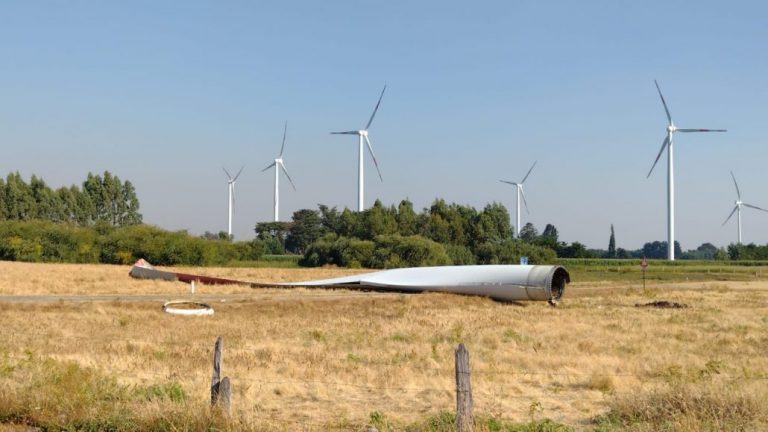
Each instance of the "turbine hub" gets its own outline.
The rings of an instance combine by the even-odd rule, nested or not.
[[[366,136],[368,135],[368,131],[366,130],[360,130],[359,129],[358,134],[362,136]]]
[[[675,132],[677,128],[672,124],[668,126],[667,129],[668,132],[673,133]]]

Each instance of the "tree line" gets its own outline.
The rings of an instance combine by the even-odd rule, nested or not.
[[[331,264],[342,266],[381,268],[428,265],[518,263],[521,256],[527,256],[531,264],[552,262],[559,258],[597,258],[612,259],[643,258],[663,259],[667,257],[667,242],[660,241],[646,242],[641,249],[627,250],[616,246],[616,232],[612,224],[606,249],[591,249],[577,241],[569,243],[560,240],[558,229],[552,224],[546,224],[541,234],[531,222],[521,228],[519,238],[514,238],[509,216],[505,207],[498,203],[487,204],[481,211],[469,206],[438,199],[418,213],[407,198],[397,205],[385,206],[377,200],[372,207],[361,212],[319,205],[317,210],[303,209],[295,212],[291,222],[265,222],[256,224],[255,229],[258,238],[264,242],[265,252],[273,254],[291,253],[302,255],[301,265],[316,266]],[[674,244],[676,256],[682,259],[711,260],[757,260],[768,259],[768,246],[730,244],[727,248],[719,248],[709,243],[704,243],[695,249],[683,251],[678,241]]]
[[[89,173],[82,186],[61,187],[55,190],[49,187],[42,178],[32,175],[29,183],[25,182],[18,172],[8,174],[5,180],[0,177],[0,221],[16,221],[45,220],[55,222],[67,222],[82,226],[92,226],[98,223],[103,223],[113,226],[124,226],[142,223],[142,216],[139,212],[139,201],[134,187],[129,180],[124,182],[106,170],[102,175]]]
[[[228,237],[201,238],[182,231],[173,232],[142,224],[142,216],[139,212],[140,203],[131,181],[123,181],[106,170],[102,175],[89,174],[81,186],[62,187],[54,190],[48,186],[43,179],[33,175],[28,184],[17,172],[9,174],[4,180],[0,177],[0,259],[33,262],[59,262],[131,264],[141,257],[157,265],[222,265],[237,261],[254,261],[262,257],[263,249],[262,241],[234,242]]]

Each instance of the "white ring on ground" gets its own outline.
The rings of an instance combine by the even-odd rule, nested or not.
[[[163,312],[171,314],[194,316],[207,315],[213,315],[214,313],[213,309],[210,305],[203,303],[192,301],[181,300],[177,301],[170,301],[165,303],[162,308]],[[178,308],[171,307],[176,304],[188,304],[196,306],[194,309]]]

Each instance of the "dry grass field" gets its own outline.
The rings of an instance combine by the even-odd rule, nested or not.
[[[297,289],[254,289],[236,286],[198,286],[196,296],[210,299],[215,315],[189,318],[161,313],[162,299],[190,298],[187,284],[130,279],[125,266],[0,263],[0,423],[89,430],[193,430],[214,428],[236,430],[364,430],[370,424],[381,430],[447,430],[455,404],[453,350],[462,341],[470,351],[474,402],[481,430],[768,430],[768,281],[666,283],[643,286],[624,282],[571,283],[557,308],[534,302],[507,304],[482,298],[437,294],[412,295]],[[340,269],[183,269],[187,271],[254,281],[283,281],[339,276],[356,271]],[[213,343],[220,334],[224,339],[223,372],[233,383],[233,410],[226,419],[208,409]],[[664,299],[689,305],[683,309],[661,309],[634,305]],[[104,301],[49,300],[72,295],[116,295]]]

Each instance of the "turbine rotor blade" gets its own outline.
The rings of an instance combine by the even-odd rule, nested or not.
[[[525,200],[525,196],[524,191],[522,187],[520,187],[520,191],[524,206],[527,214],[530,214],[526,199]]]
[[[234,213],[236,200],[235,195],[235,184],[233,183],[231,184],[232,198],[232,209],[234,215]]]
[[[359,131],[343,131],[341,132],[329,132],[332,134],[341,134],[358,135],[359,133]]]
[[[666,136],[664,140],[660,150],[651,168],[648,173],[647,178],[649,178],[651,174],[662,154],[664,150],[667,146],[669,142],[669,136]]]
[[[286,140],[287,130],[287,121],[285,121],[284,130],[284,135],[283,137],[282,144],[278,158],[281,158],[283,154]]]
[[[385,91],[387,86],[385,84],[381,92],[380,96],[373,112],[364,130],[368,130],[371,125],[374,118],[378,110]]]
[[[765,211],[763,212],[768,212],[768,210],[755,206],[750,204],[744,203],[742,203],[742,205],[758,210]]]
[[[722,226],[724,226],[730,219],[733,215],[738,209],[738,206],[739,205],[735,206],[731,213],[729,215],[723,223]]]
[[[676,132],[686,132],[684,133],[693,132],[727,132],[727,130],[725,129],[675,129]]]
[[[265,172],[266,171],[274,166],[275,166],[275,162],[272,163],[263,169],[261,172]]]
[[[232,177],[230,173],[224,168],[222,168],[225,173],[229,179],[231,181],[232,181]]]
[[[741,197],[739,188],[734,175],[732,171],[731,170],[731,175],[734,182],[735,187],[737,192],[737,196],[740,201],[741,199]]]
[[[232,182],[235,182],[238,178],[242,172],[244,168],[244,166],[241,167],[241,168],[232,180]]]
[[[365,140],[367,144],[368,149],[371,155],[381,181],[383,182],[383,178],[381,174],[377,160],[373,151],[371,143],[367,135],[364,135]]]
[[[279,164],[283,171],[286,176],[291,184],[295,192],[296,188],[295,185],[292,180],[287,171],[287,170],[282,162]]]
[[[520,183],[521,184],[523,184],[530,174],[535,166],[536,166],[537,162],[536,160],[529,170],[523,179]]]
[[[516,186],[518,186],[518,183],[504,180],[499,180],[500,182]]]
[[[657,81],[655,79],[654,82],[664,107],[669,124],[672,125],[672,119],[665,100],[659,86]]]

